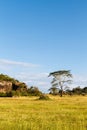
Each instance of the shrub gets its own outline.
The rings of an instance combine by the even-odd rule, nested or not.
[[[28,95],[35,96],[39,96],[43,93],[37,88],[39,87],[31,86],[32,87],[28,88]]]
[[[11,91],[10,92],[6,92],[6,97],[12,97],[13,95]]]
[[[6,97],[6,93],[0,92],[0,97]]]
[[[13,96],[11,91],[9,92],[5,92],[7,93],[0,92],[0,97],[12,97]]]
[[[39,98],[39,100],[50,100],[50,98],[45,94],[41,94]]]

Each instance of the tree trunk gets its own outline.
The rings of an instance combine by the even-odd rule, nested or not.
[[[61,85],[60,97],[64,96],[63,95],[63,87]]]

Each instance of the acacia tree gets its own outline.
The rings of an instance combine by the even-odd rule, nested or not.
[[[57,86],[60,90],[60,95],[62,98],[63,94],[63,91],[65,87],[67,87],[68,84],[72,82],[71,77],[72,79],[72,73],[71,75],[70,70],[59,70],[61,71],[56,71],[49,74],[49,76],[53,76],[53,81],[51,82],[52,86]]]

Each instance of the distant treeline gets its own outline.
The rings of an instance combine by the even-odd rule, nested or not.
[[[42,96],[40,97],[44,96],[42,92],[40,91],[38,87],[34,86],[32,86],[28,87],[24,82],[21,82],[15,79],[8,76],[9,75],[0,74],[0,97],[6,97],[21,96],[40,96],[38,97]],[[75,87],[77,88],[73,88],[71,91],[69,88],[65,90],[63,90],[63,95],[83,95],[83,96],[87,95],[87,87],[82,88],[80,87]],[[49,89],[49,94],[56,95],[60,95],[61,93],[61,89],[58,88],[54,86]]]
[[[79,85],[78,87],[71,89],[73,90],[68,89],[64,90],[63,93],[65,95],[83,95],[83,96],[87,95],[87,87],[81,88]],[[53,88],[55,87],[49,89],[49,94],[56,95],[60,95],[61,91],[60,93],[61,89],[60,91],[57,87]]]
[[[71,90],[67,89],[69,90],[66,90],[66,93],[70,95],[87,95],[87,87],[82,88],[79,86],[75,88],[74,88]]]

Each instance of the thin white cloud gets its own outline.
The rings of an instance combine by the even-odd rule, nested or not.
[[[87,76],[85,75],[83,75],[73,74],[73,80],[72,84],[69,85],[69,89],[70,87],[71,89],[79,86],[83,88],[83,87],[87,86]]]
[[[81,86],[82,87],[87,86],[87,75],[74,75],[73,78],[74,76],[73,81],[73,85],[77,87],[77,86]]]
[[[17,73],[17,78],[21,80],[22,81],[24,81],[28,83],[30,82],[31,83],[35,82],[42,83],[43,81],[43,84],[45,80],[45,83],[48,78],[48,73],[29,73],[31,74],[27,73],[19,73],[18,75]]]
[[[0,65],[1,67],[6,66],[10,66],[8,65],[12,66],[16,66],[29,67],[39,67],[39,65],[30,63],[22,62],[15,61],[4,59],[0,59]]]
[[[48,73],[29,73],[31,74],[27,73],[22,72],[22,73],[17,74],[16,78],[21,81],[25,82],[28,86],[33,86],[31,85],[39,87],[39,89],[44,90],[42,91],[47,91],[50,87],[50,79],[48,77]]]
[[[25,79],[28,77],[30,77],[31,80],[36,80],[46,78],[48,75],[48,73],[28,73],[22,72],[18,75],[20,79],[21,77]]]

